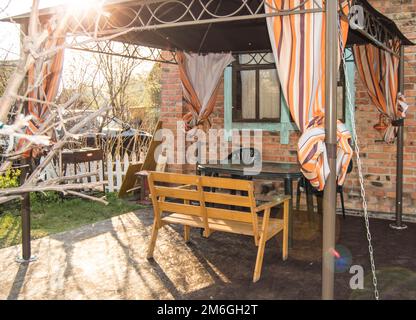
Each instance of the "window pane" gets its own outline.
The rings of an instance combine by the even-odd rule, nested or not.
[[[274,58],[272,53],[259,53],[257,54],[240,54],[239,57],[239,63],[243,65],[254,65],[269,64],[273,64],[274,62]]]
[[[263,63],[268,64],[275,63],[275,62],[274,58],[273,53],[268,53],[264,55],[263,55],[263,61],[262,59]]]
[[[254,63],[254,61],[252,62],[253,59],[252,59],[251,55],[247,54],[240,54],[239,57],[239,63],[244,65],[245,64],[250,64]]]
[[[260,95],[259,99],[260,105],[260,119],[266,119],[264,118],[273,119],[279,118],[280,112],[280,88],[277,77],[277,73],[275,69],[264,69],[259,71],[260,81],[259,85],[260,89]]]
[[[253,70],[249,70],[247,71],[241,71],[241,96],[242,118],[245,119],[255,119],[256,115],[255,100],[256,76],[256,72]]]

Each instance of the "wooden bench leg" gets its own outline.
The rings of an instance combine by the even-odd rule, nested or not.
[[[259,243],[257,256],[256,261],[255,269],[253,278],[253,282],[257,282],[259,280],[261,273],[262,266],[266,239],[266,234],[263,232],[260,238],[260,242]]]
[[[253,282],[257,282],[259,280],[261,273],[262,266],[265,247],[266,240],[267,236],[268,223],[270,214],[270,208],[267,208],[264,213],[262,229],[258,247],[258,251],[257,255],[255,268],[253,278]]]
[[[184,238],[185,242],[189,242],[190,240],[190,226],[186,225],[184,225]]]
[[[184,238],[185,242],[189,242],[190,240],[190,226],[184,225]],[[190,201],[186,199],[184,200],[184,204],[190,205]]]
[[[147,258],[148,259],[149,259],[153,258],[153,254],[155,246],[158,233],[158,228],[156,220],[153,225],[152,230],[151,238],[148,249]]]
[[[288,256],[288,245],[289,225],[289,202],[287,199],[284,203],[283,224],[284,222],[283,231],[283,250],[282,248],[283,254],[283,260],[287,260]]]

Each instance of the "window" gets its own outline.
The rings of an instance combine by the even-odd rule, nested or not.
[[[231,140],[231,133],[233,129],[239,130],[244,129],[258,129],[273,132],[280,132],[280,144],[289,144],[290,132],[299,130],[293,120],[282,96],[272,53],[239,54],[234,63],[224,71],[224,119],[225,137],[227,141]],[[354,119],[354,108],[348,110],[348,96],[345,89],[346,83],[345,79],[348,78],[351,92],[351,104],[355,106],[355,66],[351,49],[347,49],[346,71],[341,69],[339,73],[337,93],[338,112],[337,117],[345,122],[348,129],[352,132],[351,119]]]
[[[232,69],[233,95],[232,100],[233,110],[232,114],[233,122],[278,122],[280,118],[281,99],[280,92],[280,86],[274,61],[271,53],[257,54],[242,54],[238,56],[233,64]]]

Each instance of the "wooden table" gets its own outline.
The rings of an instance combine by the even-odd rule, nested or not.
[[[246,178],[262,180],[284,180],[284,193],[291,196],[291,201],[289,201],[289,245],[292,246],[293,224],[293,185],[292,187],[293,180],[299,179],[302,175],[299,163],[286,163],[266,162],[262,162],[262,166],[259,172],[254,171],[251,167],[241,164],[198,164],[197,169],[198,174],[209,175],[207,176],[215,175],[219,176],[228,175],[234,176],[238,178]]]

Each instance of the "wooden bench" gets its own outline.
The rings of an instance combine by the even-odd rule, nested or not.
[[[148,180],[154,211],[154,222],[147,257],[152,259],[158,231],[161,227],[168,224],[177,224],[184,225],[184,241],[190,241],[190,227],[200,228],[204,229],[204,236],[208,237],[212,232],[219,231],[245,235],[253,237],[258,250],[254,273],[253,282],[258,281],[260,277],[266,240],[267,241],[283,230],[283,260],[287,260],[288,252],[288,237],[289,205],[290,196],[276,196],[274,200],[260,205],[256,205],[253,181],[180,174],[156,172],[149,172]],[[271,208],[283,204],[283,219],[270,218]]]

